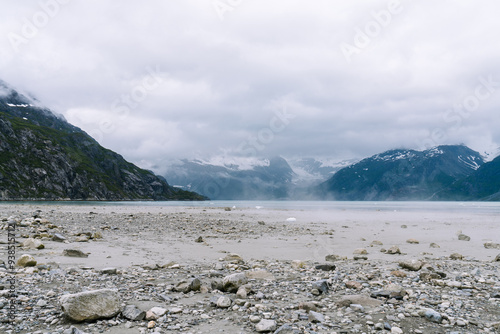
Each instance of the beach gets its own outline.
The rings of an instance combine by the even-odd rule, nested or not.
[[[16,266],[14,273],[4,268],[0,273],[3,282],[15,276],[19,303],[15,323],[7,322],[7,308],[3,307],[0,331],[7,333],[131,333],[207,333],[216,331],[230,333],[381,333],[497,333],[500,329],[500,287],[497,256],[500,252],[500,215],[496,211],[403,209],[340,207],[321,209],[281,209],[258,207],[163,206],[2,204],[0,214],[3,224],[0,237],[1,259],[7,263],[8,235],[9,222],[16,222],[16,259],[27,253],[37,261],[35,266]],[[117,290],[120,300],[120,313],[105,319],[77,321],[70,319],[61,307],[61,296],[105,289]],[[166,312],[135,321],[126,317],[122,311],[129,304],[147,313],[156,307]],[[233,274],[241,274],[247,278],[234,290],[220,284]],[[367,300],[345,301],[346,296],[365,296]],[[6,283],[0,304],[7,305],[8,298]],[[80,251],[83,257],[68,256],[67,250]],[[216,298],[228,299],[225,304],[218,305]]]

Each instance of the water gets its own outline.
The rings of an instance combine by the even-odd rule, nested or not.
[[[175,201],[137,201],[127,202],[75,201],[27,201],[25,202],[0,202],[0,206],[13,204],[22,205],[33,205],[37,206],[52,205],[103,206],[125,206],[166,207],[176,206],[191,207],[226,207],[268,209],[289,210],[337,210],[360,211],[372,211],[376,210],[381,211],[416,212],[424,211],[439,212],[472,212],[480,214],[498,214],[500,218],[500,202],[428,202],[384,201],[380,202],[360,201],[211,201],[197,202]]]

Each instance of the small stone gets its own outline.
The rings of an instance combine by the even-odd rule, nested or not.
[[[327,264],[320,264],[315,266],[315,269],[325,271],[333,271],[337,268],[336,267],[335,265]]]
[[[299,304],[299,309],[301,309],[307,312],[312,311],[317,311],[317,305],[312,302],[304,302]]]
[[[65,249],[63,252],[63,256],[72,257],[88,258],[88,254],[84,253],[80,250],[72,249]]]
[[[339,255],[331,254],[330,255],[326,255],[325,257],[325,261],[330,262],[335,262],[341,260],[341,257]]]
[[[462,255],[458,253],[454,253],[450,255],[450,259],[455,260],[463,260],[463,255]]]
[[[59,233],[55,233],[52,238],[53,241],[59,242],[63,242],[67,240],[67,238],[63,236],[63,235]]]
[[[230,293],[234,293],[238,291],[239,287],[243,285],[248,283],[248,281],[247,276],[243,273],[234,273],[236,274],[229,275],[225,277],[224,278],[222,282],[223,287],[223,291],[229,292]]]
[[[88,242],[90,238],[88,235],[82,235],[78,236],[75,240],[77,242]]]
[[[152,308],[146,312],[145,317],[146,320],[156,320],[158,319],[167,313],[168,311],[167,309],[160,307],[154,307]]]
[[[103,236],[101,232],[95,232],[91,234],[90,239],[96,240],[101,239],[103,239]]]
[[[403,334],[403,330],[398,327],[392,327],[391,330],[391,334]]]
[[[105,268],[101,270],[101,274],[112,275],[116,275],[117,273],[117,269],[115,268],[109,267],[111,268]]]
[[[327,280],[320,280],[312,283],[312,288],[318,290],[319,293],[323,293],[326,294],[329,290],[329,284]]]
[[[232,305],[232,301],[229,297],[225,296],[220,296],[217,300],[216,306],[220,308],[228,308]]]
[[[358,304],[363,306],[364,307],[376,307],[381,306],[383,302],[377,299],[364,295],[343,295],[337,302],[338,305],[342,307],[347,307],[351,305],[352,304]]]
[[[313,323],[321,323],[325,322],[325,316],[322,314],[314,311],[310,311],[309,314],[309,321]]]
[[[407,229],[408,228],[407,225],[403,225],[405,224],[401,225],[402,230],[403,229]]]
[[[458,236],[458,240],[465,241],[470,241],[471,239],[470,237],[464,234],[460,233]]]
[[[255,323],[253,324],[260,322],[261,318],[259,316],[255,315],[251,315],[249,318],[250,322]]]
[[[376,246],[383,246],[383,243],[381,241],[375,240],[370,244],[371,247]]]
[[[384,324],[382,323],[377,323],[374,325],[374,329],[377,330],[384,330]]]
[[[400,247],[394,246],[393,246],[387,250],[386,253],[387,254],[395,255],[396,254],[401,254],[401,252],[399,248]]]
[[[284,325],[277,329],[274,333],[275,334],[300,334],[301,332],[300,330],[296,329],[293,328],[292,325],[288,324],[284,324]]]
[[[499,254],[495,257],[494,262],[500,262],[500,254]]]
[[[258,323],[256,325],[256,331],[260,333],[266,333],[268,332],[275,331],[277,327],[276,321],[272,320],[263,319]]]
[[[364,255],[368,254],[367,250],[363,248],[357,248],[359,249],[355,249],[353,253],[353,254],[358,255]]]
[[[500,244],[498,243],[494,243],[490,241],[485,243],[484,242],[484,247],[487,249],[500,249]]]
[[[245,272],[245,276],[246,275],[248,279],[263,280],[273,281],[276,280],[276,277],[271,273],[265,270],[251,270],[253,271],[249,271]]]
[[[404,278],[408,276],[407,275],[405,272],[398,270],[394,271],[392,271],[391,274],[392,275],[396,277]]]
[[[121,300],[117,291],[106,289],[89,291],[73,294],[63,295],[60,299],[60,304],[65,315],[70,319],[77,322],[84,321],[90,321],[105,318],[111,318],[121,312]]]
[[[431,309],[427,309],[429,310],[426,310],[424,315],[426,319],[427,319],[432,322],[439,323],[443,322],[442,321],[442,317],[440,313],[435,311]]]
[[[368,260],[368,257],[365,255],[356,255],[352,258],[356,261]]]
[[[346,287],[350,289],[354,289],[359,290],[363,289],[363,287],[361,283],[354,281],[349,281],[345,283]]]
[[[399,262],[399,264],[402,268],[407,269],[411,271],[419,271],[423,266],[423,262],[422,262],[418,260],[405,260],[407,261],[403,261]]]
[[[435,243],[431,243],[430,246],[430,248],[440,248],[440,246],[439,245]]]
[[[37,239],[29,238],[22,243],[22,247],[28,249],[44,249],[45,247],[43,243],[39,240]]]
[[[244,260],[243,259],[240,255],[233,253],[229,254],[224,258],[224,261],[229,262],[235,264],[244,264]]]
[[[36,266],[37,262],[34,257],[28,254],[24,254],[18,259],[17,264],[18,266],[23,267],[32,267]]]
[[[137,306],[133,305],[126,305],[122,312],[123,317],[129,320],[134,321],[141,321],[145,319],[146,313],[146,312],[138,308]]]
[[[406,242],[410,244],[419,244],[419,241],[415,239],[411,238],[412,239],[408,239]]]
[[[199,236],[196,240],[195,238],[195,242],[198,243],[203,243],[204,241],[203,237],[201,236]]]
[[[295,269],[302,269],[306,268],[306,263],[304,261],[298,260],[293,260],[291,263],[292,268]]]
[[[147,325],[148,330],[149,329],[153,329],[156,325],[156,322],[154,321],[149,321]]]

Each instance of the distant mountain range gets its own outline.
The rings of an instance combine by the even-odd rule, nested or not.
[[[169,186],[165,179],[125,161],[120,155],[101,146],[92,138],[80,129],[68,123],[61,117],[55,115],[36,100],[18,92],[0,80],[0,200],[181,200],[200,200],[205,198],[197,194]]]
[[[390,150],[359,161],[328,161],[311,158],[291,159],[287,160],[281,157],[275,157],[271,159],[213,159],[208,161],[194,160],[183,160],[171,166],[166,174],[174,185],[198,192],[213,199],[263,199],[306,199],[329,200],[351,200],[355,201],[374,200],[498,200],[500,192],[500,157],[487,163],[479,153],[463,145],[445,145],[422,151],[404,149]]]

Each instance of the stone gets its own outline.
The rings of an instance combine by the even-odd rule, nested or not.
[[[458,236],[458,240],[465,241],[470,241],[471,239],[470,237],[464,234],[460,233]]]
[[[29,238],[24,241],[23,242],[21,246],[24,248],[29,249],[44,249],[45,247],[43,243],[40,240],[32,238]]]
[[[395,246],[393,246],[387,250],[386,253],[387,254],[395,255],[397,254],[401,254],[401,252],[399,248],[400,247]]]
[[[366,295],[343,295],[337,302],[338,305],[342,307],[347,307],[351,305],[352,304],[358,304],[363,306],[364,307],[377,307],[382,306],[383,302],[377,299],[372,298]]]
[[[156,322],[154,321],[149,321],[147,325],[148,330],[149,329],[153,329],[156,325]]]
[[[423,267],[424,263],[418,260],[411,259],[413,260],[410,260],[400,261],[398,265],[405,269],[412,271],[418,271]]]
[[[60,299],[60,304],[65,316],[70,319],[77,322],[111,318],[117,315],[121,310],[121,300],[117,291],[108,289],[100,289],[102,290],[89,291],[73,294],[63,295]]]
[[[358,255],[364,255],[368,254],[367,250],[363,248],[357,248],[359,249],[355,249],[353,253],[353,254]]]
[[[392,271],[391,274],[392,275],[396,277],[404,278],[408,276],[407,275],[405,272],[398,270],[394,270],[396,271]]]
[[[222,308],[228,308],[232,305],[232,301],[229,297],[225,296],[220,296],[217,300],[216,305],[217,307]]]
[[[84,253],[80,250],[72,249],[66,249],[64,250],[63,251],[63,256],[72,257],[88,258],[88,254]]]
[[[90,238],[88,235],[82,235],[78,236],[75,240],[77,242],[88,242]]]
[[[24,254],[18,259],[17,264],[18,266],[23,267],[32,267],[36,266],[37,262],[34,257],[28,254]]]
[[[341,256],[333,254],[329,254],[331,255],[326,255],[325,257],[325,261],[330,262],[335,262],[341,260]]]
[[[430,248],[440,248],[440,246],[439,245],[435,243],[431,243],[430,246]]]
[[[498,243],[494,243],[490,241],[485,243],[484,242],[484,247],[487,249],[500,249],[500,244]]]
[[[148,310],[145,314],[145,319],[149,321],[150,320],[156,320],[158,319],[167,313],[168,311],[167,309],[160,307],[152,307],[152,308]]]
[[[317,307],[315,303],[311,302],[304,302],[299,304],[299,309],[301,309],[307,312],[312,311],[317,311]]]
[[[65,330],[64,330],[63,334],[87,334],[77,328],[73,326],[71,326],[71,327]]]
[[[371,247],[376,246],[383,246],[383,243],[382,242],[378,240],[373,240],[375,241],[372,241],[370,245]]]
[[[95,232],[91,234],[90,239],[96,240],[101,239],[103,239],[103,236],[101,232]]]
[[[411,239],[406,240],[407,243],[412,244],[419,244],[419,241],[415,239],[411,238]]]
[[[432,322],[437,323],[441,323],[442,321],[442,315],[438,312],[434,310],[430,309],[429,309],[425,311],[424,315],[426,319]]]
[[[500,254],[499,254],[495,257],[494,262],[500,262]]]
[[[126,305],[122,311],[122,316],[127,319],[131,321],[140,321],[144,320],[146,316],[146,312],[138,308],[137,306],[133,305]]]
[[[312,288],[318,290],[319,293],[324,293],[324,294],[328,293],[329,289],[329,284],[327,280],[320,280],[312,283]]]
[[[349,281],[345,283],[346,287],[350,289],[354,289],[359,290],[363,289],[363,287],[361,283],[354,281]]]
[[[292,268],[295,269],[302,269],[306,268],[306,263],[304,261],[298,260],[293,260],[291,263]]]
[[[100,274],[112,275],[116,275],[118,271],[117,272],[117,268],[109,267],[111,268],[105,268],[100,271],[102,273]]]
[[[335,265],[327,264],[320,264],[315,266],[315,269],[325,271],[333,271],[337,268],[336,267]]]
[[[300,330],[296,329],[293,328],[292,325],[288,324],[284,324],[273,333],[276,334],[300,334],[301,332]]]
[[[237,273],[226,276],[223,280],[222,283],[223,291],[231,293],[235,293],[238,291],[239,287],[248,283],[248,281],[247,276],[243,273]]]
[[[236,294],[237,297],[243,299],[247,298],[247,289],[243,286],[241,286],[238,290]]]
[[[265,270],[251,270],[253,271],[249,271],[245,272],[245,276],[246,275],[248,279],[261,280],[265,280],[272,281],[276,280],[276,277],[271,273]]]
[[[443,278],[437,273],[431,272],[421,272],[419,276],[422,281],[429,281],[433,279],[439,279]]]
[[[240,255],[233,253],[229,254],[224,258],[224,261],[229,262],[235,264],[244,264],[244,260],[243,259]]]
[[[313,323],[321,323],[325,322],[325,316],[322,314],[314,311],[310,311],[309,314],[309,321]]]
[[[273,331],[275,331],[277,327],[276,321],[272,320],[263,319],[258,323],[256,324],[255,328],[258,333],[267,333]]]
[[[55,233],[52,237],[52,240],[56,242],[63,242],[67,240],[67,238],[63,236],[63,235],[59,233]]]
[[[368,260],[368,257],[365,255],[355,255],[353,258],[355,261]]]
[[[463,260],[463,255],[462,255],[458,253],[454,253],[450,255],[450,259],[455,260]]]
[[[395,326],[391,328],[391,334],[403,334],[403,330],[401,328],[397,327],[396,328]]]

